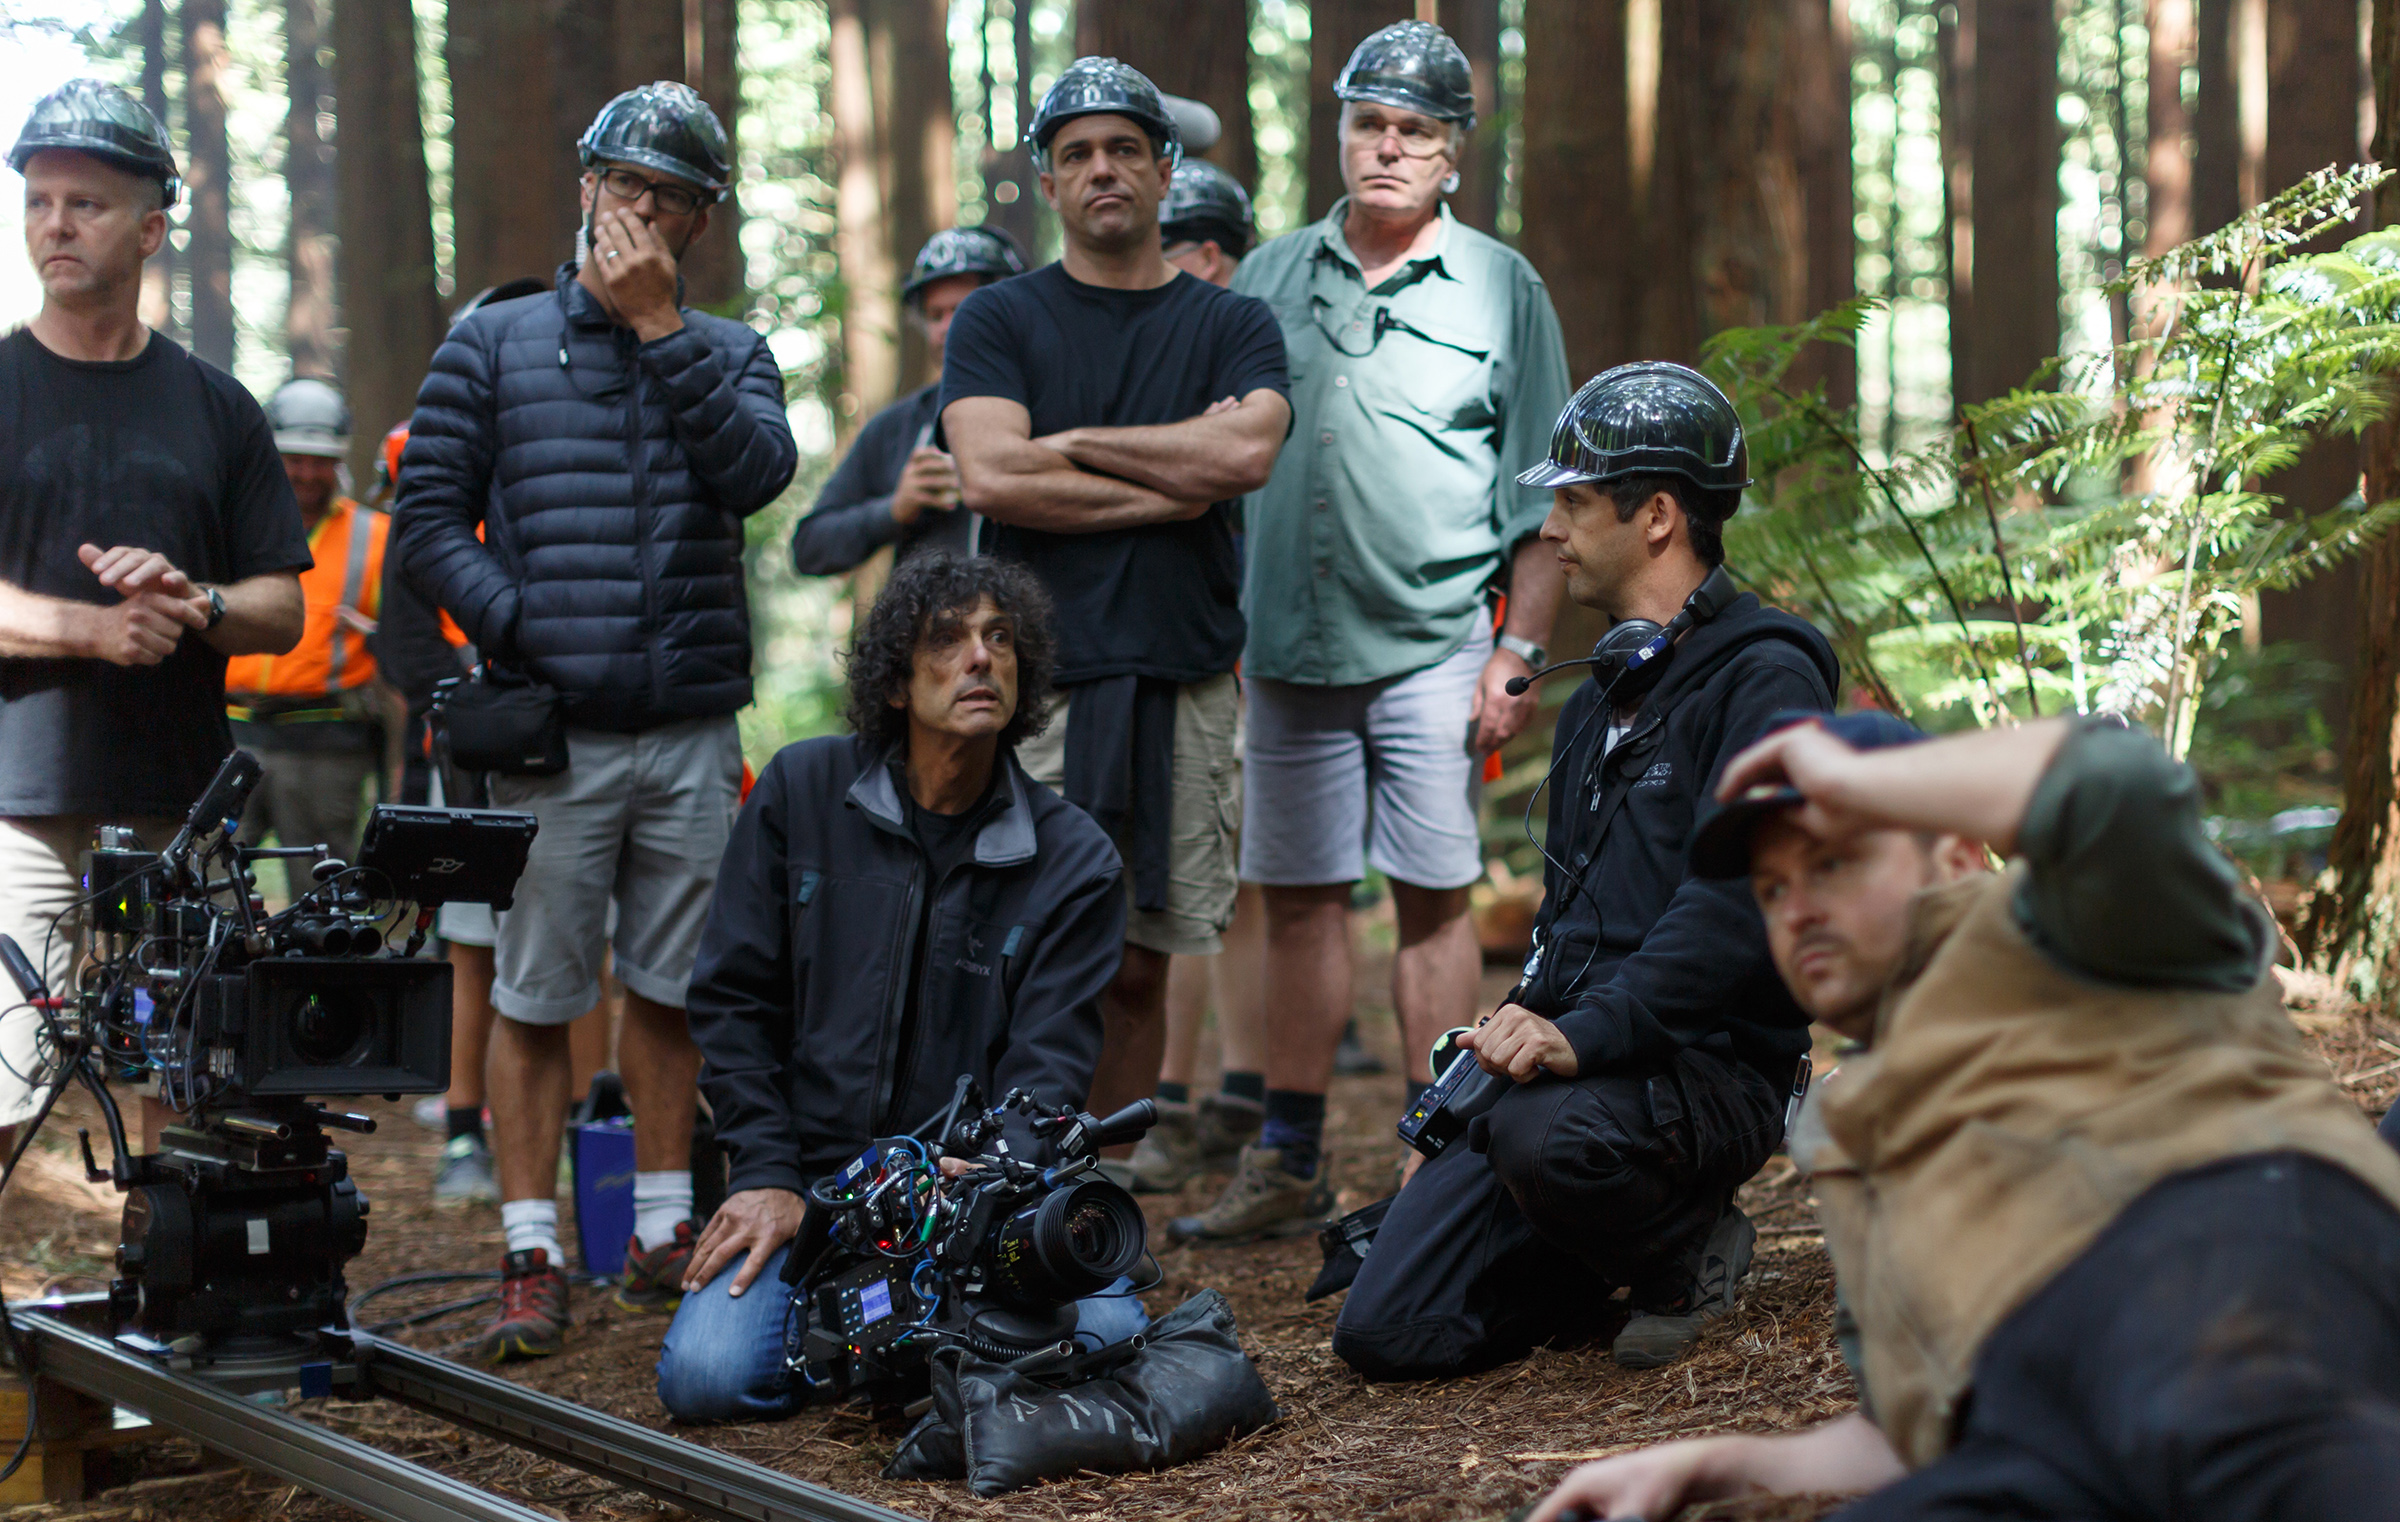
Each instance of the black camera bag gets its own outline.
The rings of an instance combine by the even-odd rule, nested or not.
[[[432,711],[451,765],[465,771],[543,777],[564,772],[568,767],[563,698],[555,687],[486,662],[472,678],[448,685]]]
[[[1192,1460],[1281,1416],[1255,1366],[1242,1351],[1230,1308],[1219,1291],[1203,1290],[1151,1326],[1140,1348],[1103,1373],[1060,1387],[1010,1365],[988,1362],[959,1347],[943,1348],[933,1358],[932,1409],[905,1437],[884,1476],[895,1479],[966,1479],[976,1496],[994,1497],[1044,1479],[1086,1471],[1113,1473],[1164,1468]]]

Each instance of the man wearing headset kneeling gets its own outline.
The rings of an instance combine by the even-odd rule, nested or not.
[[[1618,1362],[1642,1369],[1674,1362],[1732,1302],[1756,1234],[1731,1198],[1781,1141],[1787,1095],[1809,1047],[1806,1017],[1776,977],[1759,912],[1739,885],[1692,879],[1684,842],[1720,768],[1784,708],[1830,705],[1839,670],[1829,642],[1809,624],[1737,591],[1723,569],[1722,529],[1747,483],[1743,435],[1733,406],[1705,377],[1678,365],[1643,362],[1603,373],[1574,396],[1558,420],[1547,460],[1518,479],[1555,493],[1541,536],[1559,555],[1569,595],[1611,621],[1588,680],[1561,711],[1548,797],[1546,902],[1521,980],[1501,1009],[1462,1041],[1486,1070],[1515,1081],[1469,1131],[1421,1169],[1394,1200],[1350,1291],[1332,1342],[1337,1353],[1369,1378],[1423,1378],[1493,1365],[1556,1337],[1598,1332],[1615,1288],[1628,1288],[1634,1315],[1613,1343]]]

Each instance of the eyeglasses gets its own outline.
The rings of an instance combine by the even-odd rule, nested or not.
[[[1394,138],[1402,157],[1423,160],[1442,156],[1451,148],[1453,135],[1436,124],[1420,121],[1388,121],[1374,115],[1364,115],[1345,124],[1345,133],[1351,141],[1369,144],[1379,148],[1385,137]]]
[[[705,203],[700,192],[669,181],[651,180],[626,169],[611,168],[600,172],[600,183],[615,197],[628,203],[638,203],[646,193],[651,195],[658,212],[676,216],[690,216]]]

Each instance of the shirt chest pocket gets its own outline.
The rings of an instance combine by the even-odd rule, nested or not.
[[[1354,361],[1368,401],[1395,417],[1420,419],[1439,429],[1481,428],[1496,423],[1492,351],[1488,343],[1432,324],[1389,316],[1359,319],[1368,330],[1382,327],[1370,357]],[[1352,336],[1364,340],[1366,331]]]

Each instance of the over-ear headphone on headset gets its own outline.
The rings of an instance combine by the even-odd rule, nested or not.
[[[1505,685],[1510,696],[1521,696],[1537,679],[1570,666],[1589,666],[1591,676],[1602,685],[1606,699],[1618,706],[1645,695],[1664,675],[1665,667],[1680,636],[1698,624],[1715,618],[1740,592],[1726,569],[1719,565],[1701,584],[1665,626],[1640,618],[1621,619],[1606,632],[1588,657],[1559,661],[1527,675],[1511,678]]]

